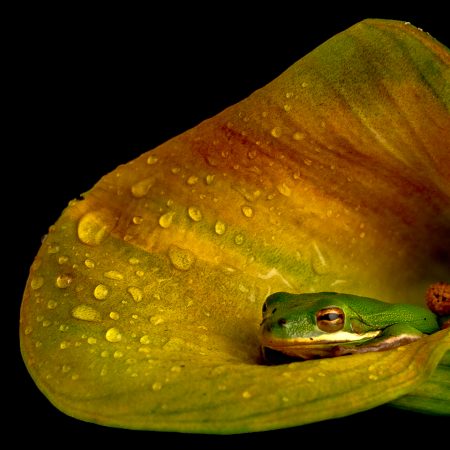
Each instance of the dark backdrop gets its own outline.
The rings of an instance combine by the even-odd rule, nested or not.
[[[11,83],[6,87],[12,98],[9,117],[13,119],[12,140],[5,146],[3,170],[6,183],[2,193],[8,210],[4,217],[7,271],[3,283],[8,286],[6,302],[12,307],[3,341],[13,353],[12,364],[3,365],[8,379],[3,383],[8,429],[19,428],[18,440],[32,438],[38,445],[55,445],[92,443],[99,439],[99,445],[128,444],[156,448],[160,441],[170,448],[190,446],[226,449],[232,445],[249,447],[271,445],[305,447],[309,445],[339,446],[343,443],[360,448],[372,442],[386,445],[394,438],[403,442],[418,434],[443,436],[443,418],[420,415],[384,407],[349,417],[286,430],[240,436],[221,437],[142,432],[106,428],[72,419],[56,410],[37,389],[25,369],[19,355],[17,333],[20,302],[29,267],[40,245],[40,238],[57,218],[70,199],[89,189],[102,175],[244,98],[273,79],[289,66],[330,37],[367,17],[388,18],[412,22],[448,46],[450,42],[446,13],[423,4],[419,13],[406,6],[401,13],[381,8],[330,11],[325,4],[320,14],[308,12],[308,4],[271,2],[245,13],[244,5],[216,4],[205,9],[171,5],[163,11],[148,5],[147,10],[106,6],[102,8],[37,8],[16,16],[7,43],[11,58]],[[358,432],[366,437],[357,439]]]

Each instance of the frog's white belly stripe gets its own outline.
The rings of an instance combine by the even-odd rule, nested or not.
[[[380,334],[382,330],[375,330],[360,334],[352,333],[344,331],[338,331],[333,333],[329,333],[311,337],[301,337],[289,339],[284,338],[282,339],[278,339],[273,337],[268,337],[262,336],[263,345],[267,345],[271,347],[275,347],[278,346],[283,347],[299,345],[329,344],[333,344],[363,340],[374,338]]]

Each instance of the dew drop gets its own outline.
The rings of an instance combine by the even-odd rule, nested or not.
[[[60,342],[60,349],[65,349],[69,347],[70,345],[71,344],[67,341],[64,341]]]
[[[282,135],[282,131],[280,127],[274,127],[271,131],[271,135],[276,138],[278,138]]]
[[[187,180],[187,184],[190,185],[195,185],[198,181],[199,180],[197,176],[194,175],[190,176]]]
[[[118,281],[123,280],[124,277],[123,276],[120,272],[113,270],[112,270],[104,273],[104,276],[109,279]]]
[[[245,391],[242,393],[242,397],[245,399],[248,399],[252,397],[252,395],[249,391]]]
[[[132,195],[136,198],[141,198],[147,195],[147,194],[154,183],[154,178],[148,178],[138,182],[133,185],[132,185],[131,189]]]
[[[79,220],[77,229],[78,239],[85,244],[93,246],[100,245],[109,234],[116,224],[117,219],[106,209],[87,213]]]
[[[150,321],[152,324],[153,325],[158,325],[164,323],[164,319],[159,315],[156,315],[151,317]]]
[[[55,309],[57,306],[57,302],[53,300],[49,300],[47,304],[47,308],[50,309]]]
[[[252,150],[248,151],[247,155],[249,159],[255,159],[257,155],[257,151],[255,150]]]
[[[283,107],[286,112],[292,111],[290,110],[292,109],[291,105],[287,104],[286,103]]]
[[[128,262],[132,265],[136,265],[140,263],[140,260],[139,259],[135,257],[130,257],[132,258],[129,258]]]
[[[191,251],[179,247],[172,244],[169,249],[168,255],[170,260],[172,264],[176,269],[184,271],[189,270],[195,261],[196,257]]]
[[[97,310],[90,306],[85,304],[81,304],[74,307],[71,312],[72,317],[81,320],[87,321],[96,322],[101,320],[101,314]]]
[[[118,320],[120,317],[119,313],[115,312],[116,311],[111,311],[109,315],[109,317],[113,320]]]
[[[106,340],[112,343],[116,343],[122,340],[122,336],[120,332],[117,328],[113,327],[109,329],[106,332],[105,336]]]
[[[67,274],[63,274],[59,276],[58,276],[56,280],[56,286],[61,289],[65,289],[66,288],[71,284],[73,280],[71,276]]]
[[[143,293],[141,289],[137,287],[131,286],[129,287],[128,287],[127,291],[131,296],[135,302],[139,302],[142,301],[143,297]]]
[[[140,216],[134,216],[132,220],[133,223],[137,225],[141,224],[143,222],[143,218]]]
[[[153,391],[160,391],[162,388],[162,383],[160,382],[157,382],[153,383],[152,387]]]
[[[277,188],[278,192],[284,196],[288,197],[290,196],[292,192],[291,188],[284,183],[277,185]]]
[[[197,222],[201,221],[202,217],[202,214],[198,207],[192,206],[188,208],[188,214],[191,219],[196,222]]]
[[[245,217],[249,218],[253,217],[254,212],[252,208],[250,206],[244,205],[241,209]]]
[[[244,241],[244,239],[243,235],[239,234],[237,234],[234,239],[235,244],[238,245],[242,245]]]
[[[206,178],[206,183],[207,185],[211,185],[213,183],[215,176],[216,175],[207,175]]]
[[[123,352],[122,352],[118,350],[114,352],[113,356],[115,359],[119,359],[119,358],[123,357]]]
[[[143,335],[140,339],[140,343],[146,345],[151,343],[151,341],[148,335]]]
[[[55,254],[59,252],[60,248],[58,245],[52,245],[50,243],[47,249],[47,253],[50,254]]]
[[[215,225],[215,230],[216,234],[221,235],[223,235],[226,231],[227,226],[226,225],[225,223],[219,220],[218,220]]]
[[[95,263],[94,261],[90,259],[86,259],[84,262],[85,266],[88,268],[93,268],[95,267]]]
[[[70,260],[69,259],[67,256],[63,255],[58,258],[58,263],[61,265],[66,263]]]
[[[100,284],[96,286],[93,293],[95,298],[98,300],[104,300],[107,296],[109,292],[108,287],[102,284]]]
[[[170,211],[160,216],[159,221],[159,225],[163,228],[168,228],[172,223],[173,217],[175,216],[175,212],[174,211]]]
[[[33,329],[31,326],[27,326],[29,327],[26,327],[24,331],[25,335],[28,335],[32,333]]]
[[[42,326],[45,327],[47,327],[51,325],[51,322],[49,320],[45,320],[42,322]]]
[[[31,289],[36,290],[40,289],[43,286],[44,282],[44,278],[39,276],[37,277],[32,278],[30,283]]]
[[[151,155],[147,158],[147,164],[150,165],[154,165],[158,160],[157,156]]]
[[[87,342],[88,344],[92,345],[97,343],[97,339],[93,337],[88,337]]]
[[[295,132],[292,137],[293,137],[294,140],[299,141],[304,139],[305,137],[305,135],[303,133],[299,132]]]
[[[64,373],[68,373],[71,369],[72,368],[68,365],[63,365],[61,369],[62,372]]]

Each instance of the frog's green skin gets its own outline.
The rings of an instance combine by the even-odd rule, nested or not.
[[[269,296],[263,306],[263,318],[260,328],[260,338],[263,354],[267,357],[268,353],[279,352],[292,358],[307,359],[339,356],[349,354],[385,350],[409,343],[440,329],[436,316],[428,309],[413,305],[401,304],[392,304],[369,298],[342,293],[326,292],[310,294],[293,294],[280,292]],[[331,326],[339,328],[339,330],[323,331]]]

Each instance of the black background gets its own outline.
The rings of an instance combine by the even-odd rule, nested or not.
[[[3,384],[6,401],[3,409],[9,411],[6,422],[28,433],[24,434],[47,446],[98,441],[102,445],[143,443],[148,448],[154,448],[162,442],[170,448],[190,446],[227,449],[230,445],[250,447],[297,445],[301,448],[317,444],[335,447],[345,442],[358,448],[372,444],[383,446],[394,439],[405,442],[420,435],[436,435],[433,445],[439,444],[445,419],[382,407],[349,417],[286,430],[235,436],[205,436],[133,431],[108,428],[82,422],[66,416],[53,407],[38,390],[24,368],[19,352],[17,334],[20,302],[29,267],[40,245],[40,240],[70,200],[88,189],[104,174],[244,98],[273,79],[293,63],[336,33],[367,17],[388,18],[412,22],[448,46],[450,42],[447,15],[429,5],[416,12],[409,7],[398,13],[382,7],[332,11],[325,5],[320,13],[310,13],[308,4],[272,2],[246,13],[243,4],[220,3],[207,7],[150,7],[140,9],[106,6],[102,8],[38,8],[11,15],[11,29],[7,36],[8,74],[12,77],[5,88],[12,99],[7,122],[12,136],[3,153],[4,201],[6,212],[4,218],[7,270],[3,281],[11,290],[5,300],[11,308],[3,341],[13,353],[12,364],[5,365],[4,374],[11,376]]]

